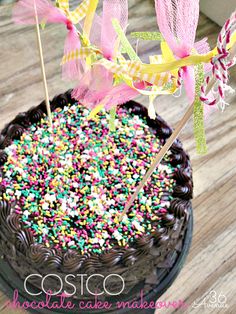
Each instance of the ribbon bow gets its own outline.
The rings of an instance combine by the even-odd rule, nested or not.
[[[92,109],[102,103],[105,107],[110,109],[111,105],[114,106],[121,101],[121,103],[128,101],[132,97],[136,96],[137,92],[135,92],[125,85],[113,86],[114,80],[114,73],[111,68],[107,65],[114,62],[117,58],[119,53],[119,43],[117,34],[113,27],[112,22],[113,18],[118,20],[123,30],[126,28],[128,20],[128,4],[127,0],[103,0],[103,12],[101,18],[97,17],[95,19],[93,27],[96,31],[100,30],[99,38],[91,39],[91,42],[96,42],[98,50],[91,46],[87,51],[87,55],[97,55],[95,62],[91,62],[90,67],[85,73],[77,86],[73,91],[72,96],[80,101],[86,106]],[[81,50],[76,53],[80,58],[83,53]],[[127,95],[121,100],[120,94],[124,91],[123,96]],[[91,33],[93,35],[93,29]],[[118,85],[118,81],[116,81],[117,85]]]
[[[86,0],[81,3],[75,10],[71,11],[70,10],[69,0],[56,0],[56,4],[66,15],[73,24],[78,24],[86,15],[89,5],[89,0]]]
[[[205,39],[195,43],[196,32],[199,16],[199,1],[179,0],[155,0],[156,6],[157,22],[162,35],[173,52],[176,58],[180,59],[188,57],[196,50],[199,54],[208,52],[210,49]],[[195,89],[194,66],[183,66],[179,72],[181,80],[183,80],[187,95],[190,103],[194,102],[195,94]]]
[[[107,109],[130,100],[140,93],[146,95],[168,94],[176,92],[177,82],[173,77],[170,72],[162,73],[141,73],[141,67],[142,63],[125,36],[125,29],[127,25],[128,7],[127,0],[105,0],[103,3],[103,11],[102,18],[96,16],[94,21],[90,39],[91,44],[86,47],[73,51],[69,54],[65,55],[62,61],[62,65],[74,59],[79,58],[90,63],[89,69],[83,76],[78,85],[73,92],[73,97],[77,99],[89,108],[93,108],[102,103]],[[151,59],[151,63],[162,63],[164,59],[160,56],[155,56]],[[121,43],[122,51],[127,54],[131,60],[126,60],[122,55],[119,49]],[[145,89],[155,84],[155,88],[149,91]],[[120,92],[115,97],[115,91]]]
[[[36,23],[35,18],[35,14],[39,15],[38,16],[39,23],[55,23],[64,24],[68,31],[64,47],[64,56],[73,51],[81,48],[80,39],[78,32],[74,24],[79,23],[86,15],[87,10],[89,5],[89,0],[84,1],[72,12],[70,12],[69,7],[69,0],[57,0],[58,6],[59,7],[55,7],[51,1],[47,0],[19,0],[16,4],[13,9],[13,21],[18,24],[32,25]],[[62,70],[62,78],[70,80],[76,77],[81,77],[83,70],[83,64],[80,59],[75,59],[63,65]]]

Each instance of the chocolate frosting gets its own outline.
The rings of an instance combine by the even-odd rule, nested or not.
[[[34,108],[29,111],[29,117],[31,122],[32,120],[32,123],[35,123],[39,121],[43,118],[44,114],[44,112],[39,108]]]
[[[0,135],[0,148],[1,150],[10,145],[11,143],[11,138],[8,136],[3,134],[3,133],[1,134]]]
[[[30,261],[32,261],[32,264],[39,268],[46,264],[48,258],[54,255],[54,251],[48,248],[47,248],[43,245],[34,243],[30,246],[30,250],[27,253],[27,255]]]
[[[170,208],[170,210],[173,214],[174,212],[175,217],[181,219],[179,218],[185,217],[190,208],[191,203],[189,201],[178,199],[176,198],[171,201]]]
[[[174,189],[173,197],[177,197],[181,199],[188,200],[192,198],[192,185],[190,181],[188,182],[184,185],[177,185]]]
[[[8,216],[6,220],[6,224],[9,228],[10,231],[13,230],[16,232],[20,230],[21,226],[19,219],[19,215],[18,215],[14,213],[12,213],[12,214]]]
[[[109,274],[115,271],[122,274],[128,288],[126,292],[132,290],[137,283],[143,280],[150,275],[150,272],[160,265],[174,249],[182,239],[188,223],[188,214],[191,203],[193,188],[191,167],[188,156],[185,152],[180,141],[176,140],[170,150],[170,163],[174,166],[178,168],[175,175],[176,183],[173,194],[174,199],[171,201],[169,213],[163,214],[160,221],[161,228],[157,226],[157,229],[149,235],[144,235],[139,238],[126,249],[117,245],[102,254],[89,254],[81,255],[78,251],[69,249],[63,252],[50,247],[49,248],[42,244],[35,243],[33,235],[28,229],[25,229],[19,220],[19,216],[14,211],[14,204],[10,202],[2,200],[0,202],[0,249],[8,262],[18,271],[22,279],[26,273],[33,273],[38,272],[45,274],[52,270],[56,271],[60,274],[86,273],[88,274],[106,272]],[[13,139],[19,138],[27,127],[33,123],[39,123],[46,112],[45,102],[42,102],[39,106],[32,108],[28,111],[17,115],[15,119],[4,128],[0,135],[0,165],[4,165],[7,160],[7,155],[4,148],[10,145]],[[148,113],[146,108],[135,102],[131,101],[123,106],[129,110],[131,114],[137,114],[145,118],[151,131],[164,143],[173,131],[159,115],[155,120],[148,118]],[[71,98],[71,90],[54,98],[50,104],[52,111],[58,107],[62,108],[69,103],[73,104],[76,101]],[[5,245],[5,239],[9,239],[8,245],[12,249],[9,252]],[[10,255],[14,250],[15,259]],[[0,184],[0,194],[4,192]],[[166,197],[169,196],[167,191]],[[4,177],[4,173],[0,173]]]
[[[3,165],[7,160],[8,156],[6,152],[4,151],[0,151],[0,165]]]

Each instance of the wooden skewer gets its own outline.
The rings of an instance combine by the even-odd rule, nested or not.
[[[38,47],[40,59],[41,70],[44,88],[46,105],[47,111],[48,116],[49,120],[50,127],[52,128],[52,120],[50,104],[48,91],[46,75],[44,63],[43,53],[41,40],[39,24],[37,10],[35,0],[34,1],[35,18],[36,24],[36,30]]]
[[[170,148],[175,140],[177,138],[184,127],[193,114],[194,108],[194,102],[188,109],[186,112],[184,116],[178,124],[175,130],[162,148],[146,173],[142,180],[139,184],[132,196],[130,198],[123,211],[119,217],[119,221],[122,221],[123,218],[128,211],[134,201],[137,197],[139,193],[142,189],[155,170],[158,165],[162,160],[167,152]]]
[[[122,221],[123,218],[128,211],[134,201],[137,197],[139,193],[142,189],[155,170],[159,163],[161,162],[165,155],[181,132],[193,114],[194,110],[194,102],[188,109],[185,114],[184,116],[178,124],[175,130],[160,151],[151,165],[149,169],[133,194],[130,198],[123,211],[120,215],[119,217],[119,221]],[[215,79],[212,79],[208,85],[206,92],[207,95],[211,90],[215,83]],[[236,55],[236,43],[235,43],[230,52],[230,58],[232,58],[233,59]]]

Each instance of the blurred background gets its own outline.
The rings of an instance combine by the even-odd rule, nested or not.
[[[209,17],[218,24],[222,26],[227,18],[228,18],[230,14],[236,7],[236,1],[234,0],[229,0],[225,1],[219,0],[200,0],[201,11],[206,15]],[[0,0],[0,5],[8,4],[16,1],[14,0]]]

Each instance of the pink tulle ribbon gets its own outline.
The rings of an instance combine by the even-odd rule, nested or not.
[[[82,104],[91,109],[95,108],[98,104],[103,104],[106,109],[110,109],[112,107],[130,100],[139,95],[138,91],[130,87],[123,83],[113,87],[114,76],[111,72],[101,65],[96,64],[84,74],[77,87],[73,90],[72,97],[80,101]],[[95,17],[95,21],[93,25],[94,32],[97,32],[97,28],[101,30],[100,35],[100,39],[95,38],[91,38],[91,42],[96,42],[102,53],[103,57],[109,60],[114,60],[118,49],[117,36],[112,24],[112,19],[117,19],[119,22],[123,30],[127,27],[128,19],[128,4],[127,0],[103,0],[103,11],[101,20],[97,17]],[[135,87],[142,89],[144,88],[144,83],[138,83]],[[93,37],[93,29],[91,33]]]
[[[196,32],[199,16],[199,0],[155,0],[156,7],[157,21],[160,30],[164,38],[173,52],[176,58],[178,59],[190,56],[194,48],[199,53],[205,53],[209,51],[210,47],[205,39],[195,43]],[[189,102],[192,103],[195,97],[195,87],[194,66],[187,66],[189,67],[184,67],[179,71],[180,79],[179,81],[183,80]]]
[[[107,95],[104,100],[104,106],[106,110],[109,110],[114,106],[120,105],[125,103],[133,99],[139,95],[139,92],[136,90],[123,83],[116,86],[112,88],[112,89]],[[138,89],[142,90],[146,88],[146,86],[145,82],[139,82],[134,84],[134,87]]]
[[[64,24],[67,28],[68,32],[64,48],[64,53],[65,55],[81,47],[80,43],[80,39],[77,32],[76,28],[68,18],[64,12],[58,8],[54,6],[50,0],[19,0],[15,5],[13,9],[13,21],[18,24],[30,25],[34,25],[36,23],[35,18],[35,8],[38,16],[39,23],[43,23]],[[77,60],[72,60],[66,63],[62,68],[62,75],[63,79],[71,80],[77,78],[77,79],[81,77],[83,68],[81,61]]]
[[[108,59],[113,59],[116,53],[115,48],[117,39],[117,35],[113,27],[112,23],[112,19],[116,18],[119,22],[122,28],[125,29],[127,25],[128,21],[128,0],[104,0],[103,3],[102,24],[101,27],[101,43],[100,48],[103,52],[103,56]]]

